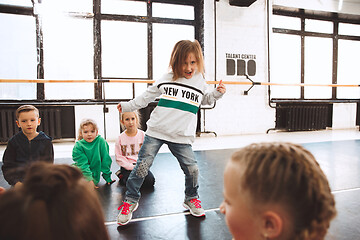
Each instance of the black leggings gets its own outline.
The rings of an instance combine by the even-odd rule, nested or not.
[[[141,188],[151,188],[153,187],[155,183],[155,179],[154,176],[150,170],[145,178]],[[120,173],[121,174],[118,174],[120,184],[126,186],[126,182],[131,172],[131,170],[128,170],[122,167],[121,166]]]

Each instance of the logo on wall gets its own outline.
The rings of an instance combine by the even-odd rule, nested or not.
[[[256,72],[256,55],[252,54],[236,54],[226,53],[226,74],[230,76],[235,76],[233,75],[242,76],[246,75],[251,76],[255,76]]]

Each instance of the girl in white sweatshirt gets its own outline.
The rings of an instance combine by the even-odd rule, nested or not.
[[[160,99],[158,104],[151,114],[150,118],[147,122],[147,130],[145,135],[144,142],[139,153],[137,163],[130,175],[127,182],[127,190],[125,198],[122,205],[118,209],[120,212],[117,220],[119,225],[125,225],[131,220],[133,212],[137,209],[139,200],[141,195],[139,190],[151,166],[156,155],[163,144],[167,144],[171,152],[177,159],[185,175],[185,197],[183,205],[193,216],[200,217],[205,215],[204,209],[201,206],[198,194],[198,168],[194,153],[191,145],[195,138],[197,119],[197,113],[201,104],[209,105],[221,98],[226,91],[225,86],[221,83],[211,91],[207,92],[207,86],[204,76],[204,64],[203,57],[200,45],[197,41],[182,40],[175,44],[169,64],[172,71],[165,75],[146,90],[143,94],[128,102],[122,102],[118,104],[118,108],[119,112],[130,112],[145,107],[159,96]]]

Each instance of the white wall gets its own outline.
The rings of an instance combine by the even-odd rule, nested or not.
[[[231,54],[238,54],[241,58],[233,58],[234,60],[241,59],[243,54],[255,56],[256,68],[256,74],[249,77],[256,82],[267,82],[267,40],[266,33],[267,29],[266,22],[266,8],[265,0],[258,0],[249,7],[242,7],[230,6],[228,1],[223,1],[216,2],[216,26],[216,50],[217,80],[232,81],[248,81],[245,77],[234,75],[227,75],[226,68],[226,53]],[[248,89],[250,85],[227,85],[227,92],[222,99],[218,101],[215,108],[211,110],[206,110],[206,131],[214,131],[220,135],[225,135],[251,133],[264,133],[268,129],[274,127],[275,115],[275,111],[268,106],[267,86],[256,86],[252,88],[247,96],[243,95],[244,90]],[[205,47],[204,51],[206,66],[206,75],[209,80],[214,80],[215,52],[214,48],[215,44],[214,27],[214,1],[205,1]]]
[[[226,57],[225,53],[246,54],[252,54],[256,55],[257,73],[251,79],[256,82],[268,82],[267,69],[267,18],[266,14],[267,10],[267,2],[272,2],[277,5],[323,11],[338,12],[349,14],[360,14],[360,1],[352,0],[344,0],[340,5],[338,0],[258,0],[249,7],[242,7],[230,6],[229,0],[222,0],[216,3],[217,24],[216,39],[217,80],[242,81],[246,81],[243,77],[226,75]],[[275,109],[268,107],[268,96],[267,87],[261,86],[256,86],[251,89],[248,96],[242,95],[243,90],[247,90],[248,86],[227,85],[227,94],[217,104],[214,110],[207,110],[206,115],[206,130],[215,132],[221,135],[238,134],[264,133],[266,130],[275,126]],[[214,78],[215,53],[214,48],[215,44],[214,35],[214,1],[205,1],[205,53],[206,67],[208,78]],[[355,128],[356,108],[356,104],[334,104],[334,109],[333,128],[338,129]]]
[[[355,128],[356,124],[356,110],[357,104],[355,103],[334,103],[333,108],[333,122],[332,129],[344,129]]]

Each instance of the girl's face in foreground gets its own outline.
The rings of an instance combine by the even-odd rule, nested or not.
[[[92,124],[87,124],[89,125],[84,125],[82,129],[82,133],[83,139],[87,142],[91,143],[96,137],[98,133],[98,131],[96,130]]]
[[[197,63],[196,58],[194,54],[190,52],[185,60],[185,61],[182,66],[182,70],[183,76],[184,78],[188,79],[192,78],[194,74],[197,69]]]
[[[227,165],[224,174],[224,200],[220,206],[220,210],[225,216],[226,221],[227,225],[235,240],[247,239],[248,240],[257,239],[261,239],[260,227],[261,221],[257,214],[254,213],[252,203],[249,194],[241,189],[240,182],[243,173],[239,166],[230,161]]]

